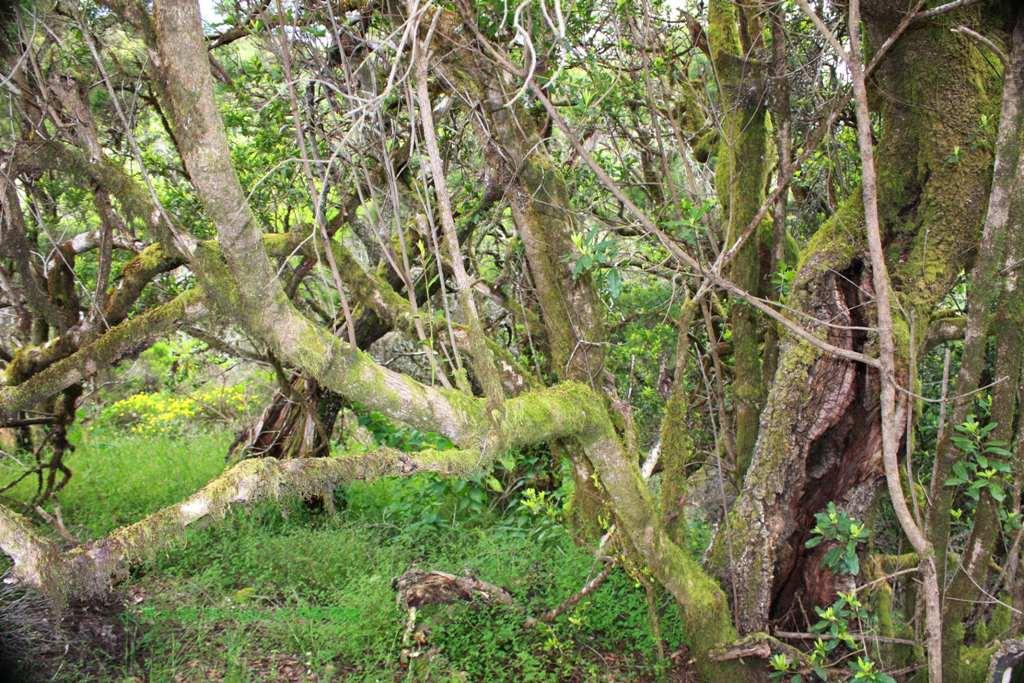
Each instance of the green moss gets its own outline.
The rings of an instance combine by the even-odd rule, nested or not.
[[[1012,617],[1012,609],[1008,606],[1009,602],[1008,596],[1003,596],[1004,601],[996,604],[987,625],[987,637],[982,637],[980,633],[976,635],[975,640],[981,644],[987,644],[988,640],[1003,637],[1010,632]]]
[[[66,388],[100,368],[112,366],[124,356],[141,350],[160,337],[174,331],[188,314],[201,301],[202,295],[198,289],[188,290],[169,302],[161,305],[116,326],[94,342],[50,365],[19,385],[0,388],[0,404],[10,411],[28,408]]]
[[[552,387],[528,392],[506,402],[502,428],[511,443],[529,445],[558,439],[584,435],[595,428],[595,422],[608,417],[600,397],[587,386],[577,382],[567,381]]]
[[[961,648],[959,660],[952,669],[956,671],[956,676],[954,680],[958,683],[985,683],[992,655],[996,649],[994,644],[982,647],[971,647]],[[961,630],[963,626],[957,625]]]

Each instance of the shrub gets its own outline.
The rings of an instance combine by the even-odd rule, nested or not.
[[[103,409],[98,420],[99,424],[126,428],[134,434],[147,435],[167,435],[178,434],[199,423],[232,423],[252,412],[256,406],[255,398],[248,393],[244,384],[229,386],[207,386],[185,397],[164,392],[148,393],[138,393],[118,401]]]

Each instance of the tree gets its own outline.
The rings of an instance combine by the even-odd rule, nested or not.
[[[113,1],[21,14],[10,30],[6,172],[2,296],[22,323],[10,336],[0,403],[15,425],[27,425],[26,410],[47,405],[54,446],[35,468],[41,500],[59,488],[65,430],[88,378],[187,323],[227,320],[280,369],[284,396],[301,386],[451,439],[456,449],[244,460],[190,499],[100,540],[63,553],[14,511],[0,507],[0,548],[14,560],[14,575],[61,600],[102,592],[139,553],[198,519],[222,514],[233,503],[290,492],[311,497],[353,479],[431,471],[457,476],[484,469],[514,449],[544,443],[572,461],[580,541],[598,537],[607,512],[616,541],[678,604],[698,671],[705,680],[759,680],[769,657],[777,672],[824,670],[830,660],[781,642],[832,604],[860,615],[856,574],[868,568],[867,589],[892,665],[913,661],[911,623],[920,603],[931,680],[968,680],[988,664],[990,613],[980,610],[971,638],[962,627],[983,589],[1003,587],[1024,607],[1024,580],[1016,575],[1021,536],[1003,538],[1019,509],[1023,471],[1009,462],[1019,437],[1020,301],[1020,94],[1024,17],[1012,2],[851,2],[822,17],[807,3],[709,1],[706,15],[652,3],[499,6],[264,2],[223,14],[221,32],[205,35],[198,5],[190,0]],[[625,393],[614,352],[629,305],[646,320],[659,311],[621,299],[645,286],[685,292],[663,307],[676,319],[674,356],[639,361],[673,368],[662,417],[631,397],[634,356]],[[950,413],[936,431],[926,427],[918,380],[930,357],[964,335]],[[275,425],[294,425],[303,444],[274,454],[323,455],[332,422],[308,397],[267,409]],[[389,328],[421,341],[434,382],[421,382],[376,363],[363,349]],[[705,564],[686,552],[688,504],[694,500],[707,509],[725,509]],[[867,516],[911,541],[910,556],[891,543],[857,559]],[[990,413],[970,432],[976,396],[988,366],[996,374]],[[951,513],[977,499],[969,544],[955,543]],[[153,280],[177,267],[188,270],[166,296],[154,293]],[[918,433],[934,471],[912,470]],[[659,496],[640,474],[660,457]],[[54,239],[75,217],[100,227]],[[343,236],[358,236],[371,258],[361,263]],[[951,321],[945,306],[966,301],[966,321]],[[990,559],[1001,553],[1004,572],[990,578]],[[906,575],[914,566],[924,581],[918,590]],[[118,263],[116,246],[136,253]],[[640,450],[660,434],[649,458]]]

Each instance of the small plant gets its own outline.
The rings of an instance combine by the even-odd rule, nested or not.
[[[769,658],[769,666],[771,670],[768,678],[773,681],[786,681],[786,683],[802,683],[806,680],[804,674],[800,673],[800,665],[785,653],[776,653]],[[827,657],[826,651],[822,648],[820,656],[817,646],[824,643],[819,639],[816,644],[816,649],[809,654],[808,663],[814,676],[823,681],[827,681],[828,677],[824,667]]]
[[[984,490],[998,503],[1002,503],[1006,497],[1006,476],[1012,474],[1012,468],[1007,459],[1013,456],[1004,443],[988,439],[989,434],[995,429],[997,423],[990,423],[983,426],[972,416],[955,427],[957,434],[952,437],[953,444],[966,456],[953,464],[951,476],[944,482],[946,486],[966,486],[965,494],[976,502]]]
[[[1009,533],[1020,530],[1022,527],[1021,512],[1008,511],[1004,508],[1001,507],[999,511],[1000,515],[1000,519],[1004,532]]]
[[[789,656],[783,653],[778,653],[771,656],[768,663],[771,669],[769,676],[770,680],[775,681],[780,681],[785,679],[791,674],[796,671],[796,664]],[[790,679],[791,683],[800,683],[802,677],[798,674],[796,674]]]
[[[830,638],[824,642],[826,651],[830,653],[841,643],[851,648],[856,647],[856,642],[848,630],[851,613],[846,607],[844,601],[840,599],[828,607],[814,607],[815,611],[820,620],[811,626],[811,632],[826,635]]]
[[[828,681],[828,676],[825,667],[829,659],[831,653],[837,645],[837,641],[827,641],[819,637],[815,642],[813,648],[809,654],[809,659],[814,673],[821,681]]]
[[[665,222],[665,227],[669,233],[681,239],[691,246],[696,246],[702,229],[701,222],[705,216],[714,209],[714,203],[706,200],[700,204],[695,204],[688,200],[684,199],[680,201],[679,212],[679,217]]]
[[[597,227],[591,227],[585,232],[575,232],[570,236],[578,253],[564,257],[572,266],[572,276],[578,278],[590,271],[600,271],[603,275],[603,285],[609,296],[614,302],[622,293],[623,281],[622,275],[616,266],[619,253],[619,244]]]
[[[563,512],[562,505],[558,496],[546,491],[538,491],[532,488],[527,488],[523,493],[519,501],[520,510],[524,518],[525,526],[530,529],[529,534],[531,538],[542,546],[559,541]]]
[[[896,683],[894,678],[882,672],[877,671],[876,666],[871,660],[861,657],[857,657],[855,661],[850,664],[850,670],[853,674],[850,680],[857,681],[862,681],[866,683]]]
[[[961,147],[959,145],[955,145],[948,156],[944,159],[945,163],[949,165],[954,165],[959,164],[963,156]]]
[[[867,540],[870,534],[866,526],[861,522],[838,510],[833,502],[829,502],[825,511],[815,515],[816,525],[812,530],[812,537],[804,544],[808,548],[813,548],[825,541],[833,541],[836,545],[827,552],[823,558],[823,564],[836,573],[855,575],[859,573],[860,568],[857,550],[859,545]]]
[[[841,643],[852,649],[856,649],[856,641],[850,633],[849,629],[851,621],[856,620],[864,624],[871,624],[871,618],[863,604],[857,599],[855,594],[839,592],[837,600],[831,605],[825,608],[819,607],[814,608],[819,618],[818,622],[811,626],[811,632],[827,636],[821,647],[823,654],[828,655]]]
[[[771,279],[772,285],[780,295],[784,296],[788,294],[792,283],[796,274],[796,268],[784,264],[780,264],[777,270],[771,274]]]

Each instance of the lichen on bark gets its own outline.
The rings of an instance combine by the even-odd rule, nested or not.
[[[779,367],[761,419],[761,430],[743,492],[715,539],[711,563],[719,576],[737,590],[738,627],[744,632],[763,630],[769,618],[786,613],[796,593],[809,591],[804,608],[829,595],[829,583],[820,583],[814,556],[801,550],[812,517],[830,498],[855,517],[869,505],[882,473],[878,449],[877,376],[826,356],[807,343],[786,336],[781,345]],[[879,170],[880,213],[896,297],[920,325],[954,283],[979,232],[991,155],[989,146],[976,144],[982,114],[992,114],[993,78],[972,42],[948,30],[950,18],[911,28],[894,46],[877,71],[874,92],[885,92],[875,107],[880,117],[877,163]],[[854,193],[817,232],[802,252],[787,304],[817,320],[831,320],[839,313],[839,325],[871,326],[871,318],[855,319],[871,286],[865,278],[865,239],[859,193]],[[900,20],[886,9],[864,7],[869,43],[878,45]],[[814,322],[817,334],[863,348],[871,348],[871,337]],[[896,335],[905,364],[909,334],[905,331]],[[956,147],[961,150],[958,163],[948,162]],[[926,335],[918,333],[914,338],[919,345]]]

